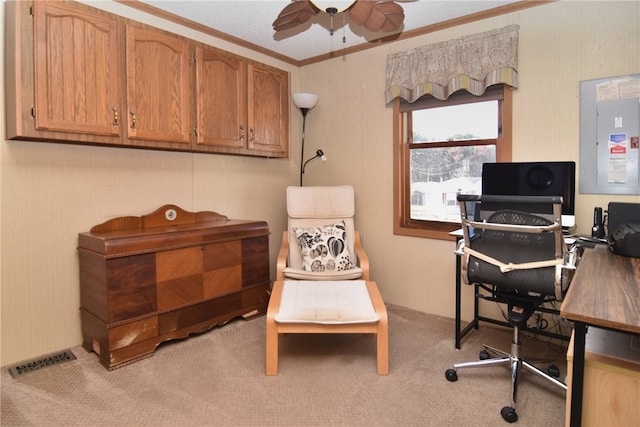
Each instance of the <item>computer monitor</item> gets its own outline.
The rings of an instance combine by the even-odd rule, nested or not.
[[[563,196],[562,213],[562,228],[571,228],[575,226],[575,162],[514,162],[512,163],[484,163],[482,170],[482,194],[497,195],[544,196]]]

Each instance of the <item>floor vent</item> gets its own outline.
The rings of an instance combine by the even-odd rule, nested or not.
[[[75,355],[73,354],[71,350],[66,350],[58,353],[54,353],[44,356],[42,356],[36,359],[20,363],[9,368],[9,372],[14,379],[27,373],[76,359]]]

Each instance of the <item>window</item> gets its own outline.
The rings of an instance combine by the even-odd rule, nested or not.
[[[456,198],[458,193],[481,194],[481,165],[486,162],[511,162],[511,88],[500,85],[488,88],[483,96],[475,96],[460,91],[442,102],[429,96],[410,104],[396,97],[394,108],[394,234],[444,239],[454,239],[448,234],[460,227],[459,210]]]

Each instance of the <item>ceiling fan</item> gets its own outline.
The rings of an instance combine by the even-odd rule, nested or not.
[[[276,32],[290,29],[305,23],[320,12],[324,12],[330,15],[331,21],[331,34],[333,34],[333,16],[338,13],[347,12],[350,18],[355,24],[364,26],[370,32],[389,32],[397,30],[402,26],[404,19],[404,10],[395,0],[366,0],[344,1],[292,0],[280,13],[273,23],[273,27]]]

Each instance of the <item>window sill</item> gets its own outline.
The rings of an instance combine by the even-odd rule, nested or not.
[[[430,229],[401,226],[394,226],[394,234],[397,235],[425,238],[440,240],[455,241],[457,240],[456,236],[451,235],[451,232],[460,228],[460,224],[450,224],[450,227],[438,229]]]

